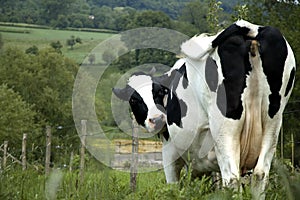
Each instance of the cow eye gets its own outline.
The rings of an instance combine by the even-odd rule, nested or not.
[[[158,94],[159,96],[163,96],[167,94],[168,94],[168,89],[167,88],[163,88],[159,90]]]
[[[164,96],[165,95],[165,91],[162,89],[158,91],[158,95],[160,96]]]

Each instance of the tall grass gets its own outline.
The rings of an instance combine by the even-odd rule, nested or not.
[[[227,200],[236,199],[251,200],[252,197],[249,185],[244,185],[241,191],[237,191],[229,188],[222,189],[218,189],[210,177],[203,177],[192,180],[189,174],[181,176],[181,180],[176,184],[166,184],[163,172],[159,171],[155,172],[138,174],[137,184],[137,188],[135,192],[130,191],[129,177],[129,173],[114,170],[106,168],[102,169],[90,168],[85,173],[83,182],[80,182],[77,170],[70,172],[65,169],[61,169],[53,170],[47,178],[43,173],[33,170],[22,171],[20,167],[12,167],[4,170],[0,173],[0,200],[21,199],[27,200],[36,199],[65,199],[80,200],[84,199],[91,200],[105,199],[109,200],[130,199],[156,200],[165,199],[205,199],[209,200],[214,199],[229,199]],[[266,192],[266,200],[293,200],[298,198],[300,194],[300,174],[296,172],[291,173],[289,169],[281,163],[276,162],[271,172],[270,179]]]

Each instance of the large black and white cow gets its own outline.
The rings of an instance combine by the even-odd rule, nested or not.
[[[186,56],[176,62],[170,71],[159,77],[153,77],[144,73],[133,74],[129,79],[125,89],[112,89],[116,96],[123,100],[128,101],[138,123],[143,126],[150,132],[156,131],[166,124],[168,131],[163,140],[163,162],[167,183],[178,181],[180,171],[185,164],[191,162],[194,175],[220,170],[224,186],[239,180],[240,176],[248,170],[253,169],[257,191],[263,191],[267,182],[272,159],[275,151],[278,136],[282,121],[282,115],[292,90],[296,67],[294,56],[291,48],[280,32],[275,27],[255,25],[243,20],[239,20],[217,35],[209,36],[204,34],[194,37],[182,44],[182,51]]]

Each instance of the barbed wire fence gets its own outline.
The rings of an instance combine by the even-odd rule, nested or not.
[[[29,150],[27,148],[27,139],[28,135],[24,132],[22,139],[22,147],[20,156],[15,156],[9,153],[9,141],[4,141],[4,143],[0,145],[0,152],[2,152],[2,158],[0,155],[0,171],[6,169],[8,159],[11,159],[12,163],[15,164],[21,165],[23,170],[30,168],[37,170],[42,170],[38,165],[32,164],[27,161],[27,154]],[[130,168],[130,185],[133,192],[136,188],[136,180],[138,161],[138,131],[137,124],[133,117],[132,126],[132,160]],[[85,147],[86,137],[92,137],[98,134],[88,133],[86,126],[87,120],[81,120],[81,128],[82,134],[80,137],[80,146],[78,147],[80,156],[80,161],[79,172],[80,182],[83,183],[85,166]],[[280,145],[280,158],[283,159],[285,158],[284,154],[285,146],[287,144],[291,146],[291,153],[290,157],[291,165],[295,167],[295,146],[300,143],[300,141],[295,141],[294,131],[292,132],[290,137],[290,141],[285,141],[284,136],[284,126],[283,124],[280,134],[280,140],[278,145]],[[46,140],[45,147],[45,153],[44,172],[47,177],[51,171],[51,152],[53,148],[51,141],[52,137],[51,128],[50,126],[46,126],[45,133]],[[69,166],[69,170],[72,171],[73,169],[74,151],[70,152]],[[300,110],[293,110],[291,111],[285,111],[284,115],[300,112]],[[106,131],[110,132],[119,128],[111,128]],[[300,101],[296,101],[292,103],[300,103]],[[57,129],[61,129],[63,127],[57,127]]]
[[[9,141],[4,141],[4,143],[0,145],[0,152],[3,152],[2,157],[0,155],[0,171],[7,169],[8,159],[11,159],[11,164],[17,164],[22,166],[22,170],[25,171],[28,167],[32,168],[36,170],[41,170],[40,167],[30,163],[27,160],[27,155],[28,149],[26,149],[27,143],[27,134],[24,132],[22,140],[22,149],[20,157],[15,156],[9,153]],[[138,155],[138,131],[137,124],[133,117],[132,125],[132,129],[133,133],[132,138],[132,161],[130,168],[130,186],[133,191],[137,190],[136,189],[136,177],[138,172],[137,168],[138,158],[137,153]],[[83,184],[84,182],[85,161],[86,155],[85,148],[86,150],[86,141],[87,137],[92,137],[98,134],[93,134],[87,133],[87,120],[81,120],[81,128],[82,134],[80,135],[79,158],[80,156],[79,167],[79,186]],[[46,176],[49,176],[53,167],[51,163],[51,153],[53,148],[52,141],[52,132],[50,126],[46,126],[45,133],[46,140],[45,147],[45,153],[44,172]],[[74,150],[70,154],[69,167],[69,171],[73,171]]]

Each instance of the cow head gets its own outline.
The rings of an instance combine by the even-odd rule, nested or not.
[[[167,96],[169,92],[168,87],[164,86],[163,82],[164,76],[158,77],[153,77],[150,75],[143,73],[134,73],[129,79],[125,87],[121,89],[117,88],[113,88],[113,92],[119,99],[130,102],[129,103],[132,111],[138,123],[146,128],[148,132],[153,132],[160,131],[164,127],[166,120],[166,116],[165,109]]]

